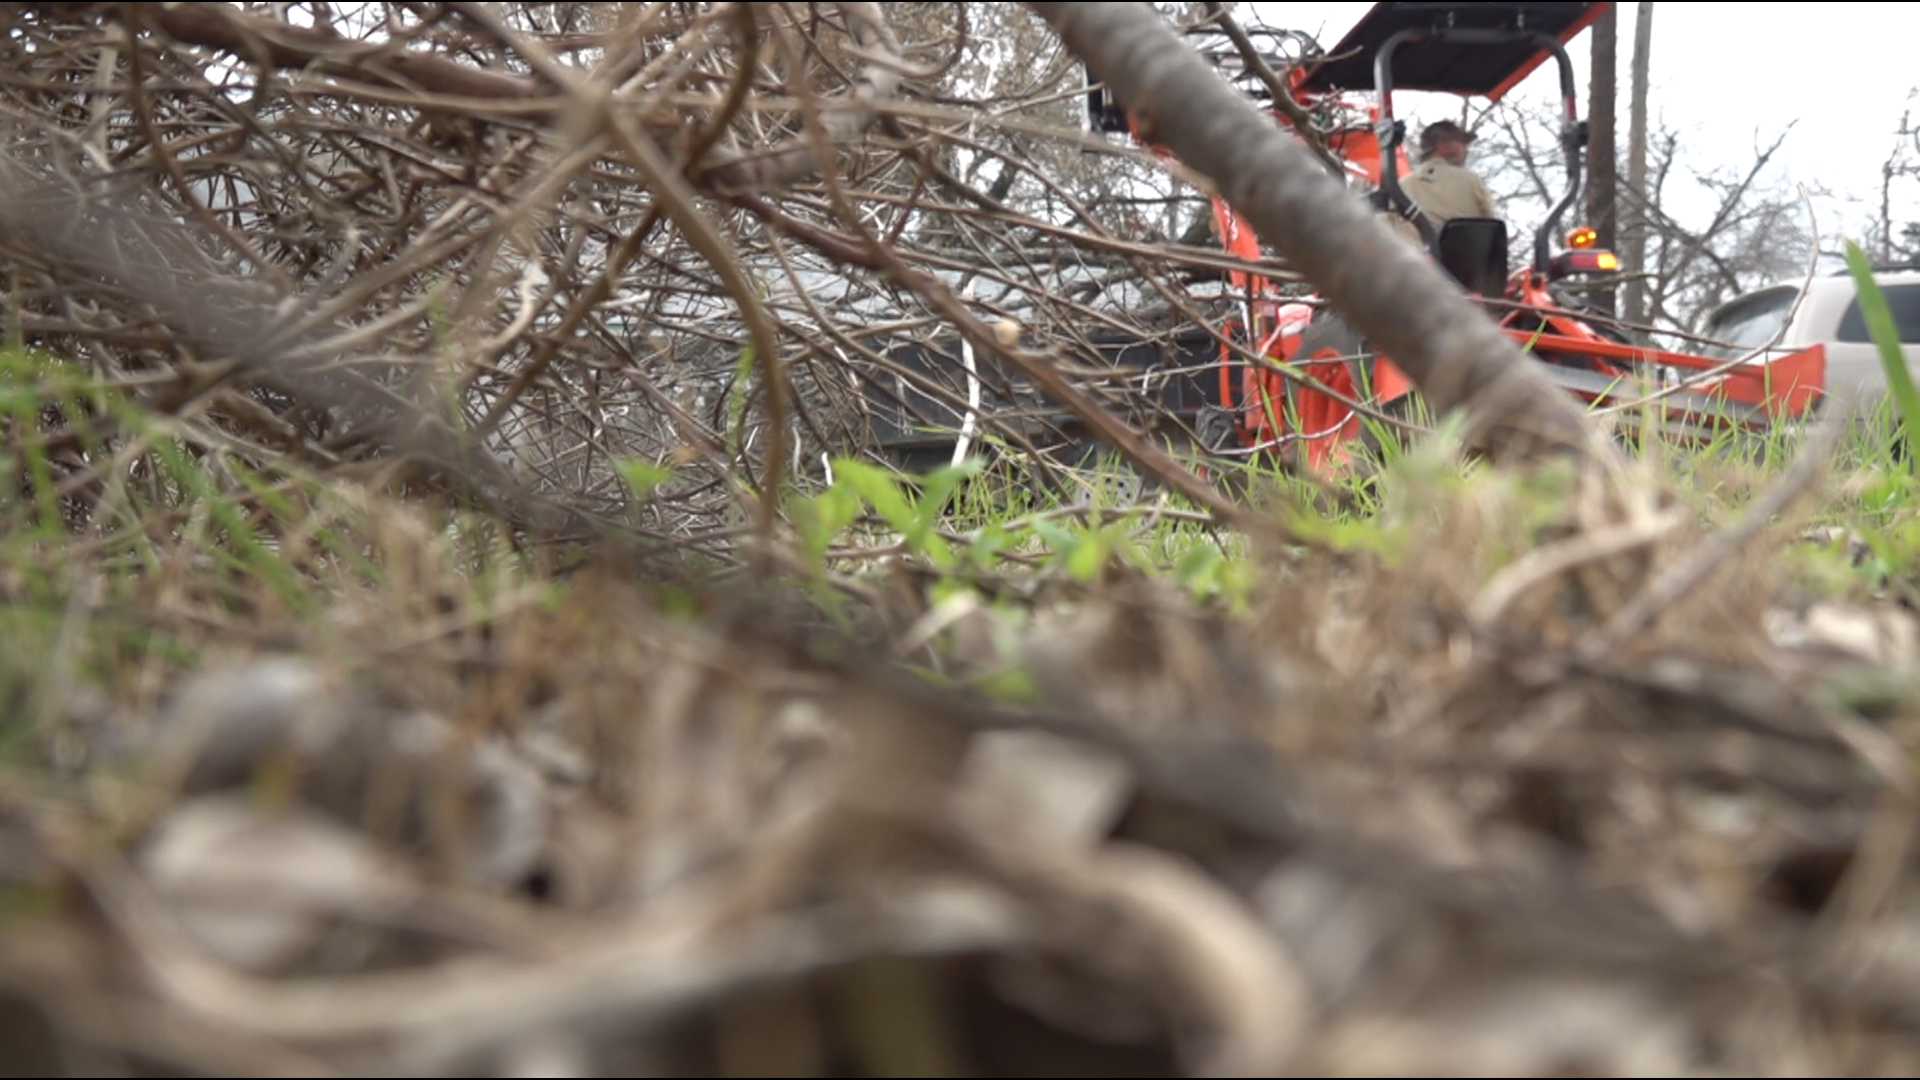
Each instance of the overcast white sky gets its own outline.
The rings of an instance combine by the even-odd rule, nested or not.
[[[1851,3],[1734,5],[1667,1],[1654,5],[1649,109],[1697,146],[1697,165],[1750,161],[1756,139],[1768,142],[1790,122],[1797,120],[1779,156],[1787,181],[1821,185],[1848,200],[1816,204],[1824,247],[1839,235],[1860,236],[1878,203],[1881,175],[1912,88],[1920,84],[1920,66],[1912,60],[1920,27],[1920,5]],[[1367,2],[1246,3],[1267,24],[1312,31],[1328,49],[1373,5]],[[1618,138],[1625,141],[1627,79],[1636,3],[1619,4],[1618,48],[1621,77]],[[1920,181],[1895,186],[1894,220],[1920,220]],[[1549,101],[1556,95],[1551,66],[1539,70],[1510,96]],[[1585,116],[1590,31],[1576,38],[1569,50],[1577,71]],[[1422,121],[1457,112],[1410,95],[1396,111]]]

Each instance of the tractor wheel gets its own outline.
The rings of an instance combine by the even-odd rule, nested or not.
[[[1341,318],[1329,315],[1308,327],[1295,354],[1295,361],[1325,361],[1348,358],[1340,367],[1318,362],[1307,368],[1307,373],[1330,388],[1358,401],[1368,400],[1362,388],[1371,386],[1374,355],[1361,333]],[[1300,431],[1308,433],[1330,429],[1353,415],[1351,410],[1322,395],[1301,396],[1296,385],[1289,392],[1299,418]],[[1366,417],[1360,417],[1356,437],[1360,448],[1377,462],[1382,459],[1382,440]],[[1414,399],[1410,393],[1376,409],[1396,419],[1411,419]]]

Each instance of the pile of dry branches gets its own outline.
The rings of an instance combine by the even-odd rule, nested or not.
[[[964,106],[942,81],[971,46],[964,6],[906,5],[915,35],[896,31],[878,5],[482,5],[8,4],[0,120],[9,132],[1,255],[10,323],[32,345],[81,363],[252,459],[392,477],[482,500],[529,526],[578,530],[615,518],[628,497],[609,462],[629,458],[680,466],[677,484],[653,505],[653,529],[678,538],[721,535],[756,510],[766,526],[777,483],[821,476],[823,457],[870,446],[869,410],[938,399],[948,416],[968,410],[967,383],[890,367],[890,351],[958,329],[991,361],[996,323],[1022,327],[1025,359],[1000,364],[1085,414],[1126,394],[1098,375],[1088,336],[1116,329],[1150,341],[1170,323],[1217,324],[1178,284],[1181,259],[1220,266],[1195,249],[1125,242],[1019,151],[1039,137],[1076,138],[1118,163],[1130,153],[1065,129],[1060,99]],[[1041,400],[1028,392],[974,409],[980,434],[1028,451],[1058,434],[1030,421]],[[1037,87],[1077,86],[1084,76],[1057,50]],[[962,157],[1004,181],[984,191],[958,174]],[[1006,201],[1015,181],[1040,192],[1020,209]],[[1124,445],[1129,435],[1116,420],[1101,434]]]

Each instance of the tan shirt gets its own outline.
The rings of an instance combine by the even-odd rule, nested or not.
[[[1406,194],[1422,212],[1437,232],[1449,220],[1460,217],[1477,218],[1498,218],[1492,196],[1478,176],[1469,169],[1436,158],[1424,162],[1400,184]]]

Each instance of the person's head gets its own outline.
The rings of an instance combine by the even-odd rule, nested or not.
[[[1441,120],[1427,126],[1420,136],[1420,146],[1423,160],[1434,157],[1457,166],[1465,166],[1469,146],[1474,140],[1475,136],[1453,121]]]

